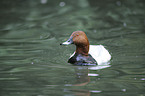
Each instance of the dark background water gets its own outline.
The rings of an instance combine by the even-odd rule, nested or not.
[[[145,96],[145,26],[145,0],[1,0],[0,3],[0,95],[3,96],[97,96],[95,95],[104,96]],[[66,63],[71,53],[72,54],[75,49],[75,46],[60,46],[59,44],[64,41],[67,40],[71,33],[76,30],[80,30],[85,31],[87,35],[91,44],[102,44],[108,49],[112,56],[112,59],[109,66],[95,66],[93,67],[77,66]]]

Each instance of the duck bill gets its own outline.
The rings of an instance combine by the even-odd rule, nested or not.
[[[61,45],[68,45],[73,44],[73,37],[70,37],[67,41],[60,44]]]

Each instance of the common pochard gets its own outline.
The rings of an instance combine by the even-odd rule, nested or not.
[[[89,45],[89,43],[88,39],[86,35],[83,31],[76,31],[72,33],[69,39],[65,42],[60,44],[60,45],[64,45],[75,44],[76,46],[76,50],[70,57],[68,61],[68,63],[70,63],[76,65],[100,65],[104,63],[106,63],[111,59],[111,55],[109,53],[104,47],[103,45]]]

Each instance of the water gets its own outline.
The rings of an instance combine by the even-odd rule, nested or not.
[[[104,1],[96,0],[75,0],[71,1],[65,0],[52,0],[54,1],[46,0],[23,0],[1,0],[0,7],[0,51],[0,95],[3,96],[94,96],[98,95],[105,96],[145,96],[145,62],[145,14],[145,5],[144,0],[134,0],[130,1],[122,0],[109,0]],[[91,44],[102,44],[108,49],[112,56],[112,60],[110,61],[110,65],[98,66],[91,67],[81,66],[74,66],[67,63],[67,61],[71,53],[75,50],[75,46],[60,46],[59,44],[68,39],[71,33],[76,30],[80,30],[85,31],[88,37]]]

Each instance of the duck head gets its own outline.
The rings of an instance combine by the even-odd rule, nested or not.
[[[75,53],[80,54],[84,56],[88,56],[89,48],[89,43],[88,39],[86,35],[83,31],[76,31],[72,33],[69,39],[65,42],[60,44],[61,45],[66,45],[75,44],[76,45],[76,49]]]

